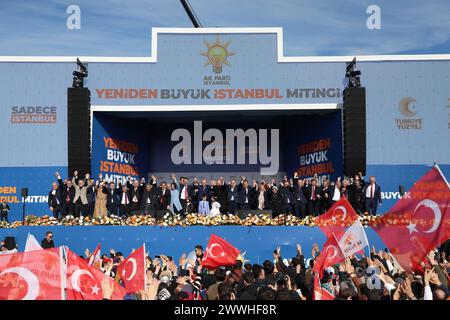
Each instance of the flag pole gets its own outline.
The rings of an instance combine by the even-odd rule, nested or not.
[[[60,247],[59,248],[59,253],[60,267],[61,293],[61,300],[66,300],[65,293],[66,279],[66,275],[64,263],[63,252],[63,246],[62,246]]]
[[[436,162],[434,162],[433,167],[437,169],[439,173],[449,188],[450,190],[450,186],[448,182],[445,177],[440,168]]]
[[[144,264],[144,292],[147,288],[147,278],[146,274],[147,274],[146,254],[145,245],[145,241],[143,244],[143,248]]]

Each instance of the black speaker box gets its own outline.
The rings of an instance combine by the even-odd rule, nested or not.
[[[343,118],[343,134],[344,174],[351,177],[361,171],[364,176],[366,172],[366,92],[364,87],[352,87],[344,89]]]

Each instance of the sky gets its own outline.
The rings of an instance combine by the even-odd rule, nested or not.
[[[435,54],[450,53],[450,0],[287,0],[189,0],[203,27],[282,27],[284,31],[284,56],[402,54]],[[193,27],[179,0],[21,0],[0,0],[0,55],[41,56],[150,56],[151,27]],[[69,14],[65,11],[72,4],[80,7],[81,29],[69,30],[66,25]],[[381,29],[368,29],[366,22],[370,15],[366,12],[369,5],[377,5],[380,9]]]

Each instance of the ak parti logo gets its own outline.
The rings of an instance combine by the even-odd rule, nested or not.
[[[213,72],[217,74],[222,72],[223,65],[232,66],[228,60],[229,57],[235,55],[235,53],[228,50],[231,41],[226,41],[225,43],[221,43],[219,37],[216,38],[214,43],[210,43],[204,39],[204,43],[207,48],[207,52],[201,52],[200,54],[208,59],[205,63],[204,66],[212,65]]]
[[[394,119],[398,129],[403,130],[418,130],[422,129],[423,119],[418,117],[417,116],[418,112],[417,107],[417,102],[415,98],[407,96],[401,99],[398,104],[398,110],[402,117],[401,118]]]

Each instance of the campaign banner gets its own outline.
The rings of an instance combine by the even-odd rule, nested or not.
[[[0,168],[0,201],[5,200],[10,208],[8,216],[9,222],[17,221],[21,221],[24,208],[26,215],[31,215],[42,216],[46,214],[51,215],[48,205],[48,194],[51,188],[52,182],[56,181],[55,174],[56,170],[60,173],[64,179],[67,175],[67,167],[56,166],[54,167],[20,167]],[[28,188],[28,197],[24,199],[21,195],[21,188]],[[23,205],[25,202],[25,208]]]
[[[101,173],[104,181],[125,184],[128,177],[133,180],[147,175],[148,153],[148,144],[146,141],[146,129],[141,127],[139,121],[123,121],[119,119],[112,118],[98,114],[93,118],[93,139],[92,160],[91,164],[92,170],[92,175],[96,181]]]
[[[285,157],[287,164],[287,170],[288,176],[292,176],[295,171],[300,178],[312,178],[316,173],[320,180],[323,178],[334,180],[343,174],[342,126],[341,121],[341,111],[338,110],[331,113],[323,115],[315,115],[303,116],[293,120],[293,124],[290,128],[287,135],[283,139],[286,152]]]

